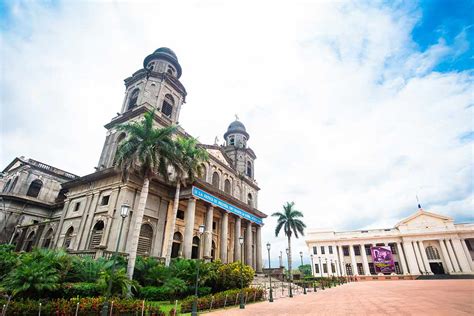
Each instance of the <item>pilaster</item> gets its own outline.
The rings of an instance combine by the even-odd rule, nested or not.
[[[189,259],[191,258],[192,250],[192,243],[194,230],[195,220],[195,214],[196,202],[195,198],[188,199],[186,212],[185,217],[185,226],[183,242],[183,254],[184,258]]]

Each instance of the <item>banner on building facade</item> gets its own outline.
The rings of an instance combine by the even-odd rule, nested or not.
[[[208,202],[227,211],[248,220],[260,225],[264,225],[262,219],[241,209],[226,202],[214,196],[209,193],[198,188],[193,186],[192,189],[192,195],[203,200]]]
[[[376,273],[390,273],[395,272],[395,268],[392,251],[390,247],[386,246],[378,246],[374,247],[371,247],[371,253]]]

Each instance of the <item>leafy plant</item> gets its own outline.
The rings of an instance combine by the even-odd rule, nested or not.
[[[122,268],[115,271],[111,277],[111,271],[109,270],[102,271],[98,280],[98,283],[101,289],[103,294],[105,295],[107,291],[110,278],[112,277],[112,287],[111,291],[112,295],[116,295],[124,297],[128,295],[130,289],[137,291],[139,287],[138,281],[134,280],[130,280],[127,275],[126,270]]]
[[[18,264],[19,260],[18,255],[14,251],[15,246],[13,245],[9,245],[3,244],[5,245],[0,245],[0,281]]]

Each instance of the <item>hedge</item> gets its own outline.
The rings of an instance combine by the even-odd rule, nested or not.
[[[232,289],[234,290],[229,290],[198,298],[197,303],[197,307],[198,311],[206,310],[211,308],[211,302],[212,304],[212,308],[220,308],[226,306],[230,306],[234,305],[239,304],[240,300],[240,289]],[[244,288],[244,299],[247,298],[246,302],[251,302],[262,301],[264,294],[264,290],[261,288]],[[195,296],[190,296],[181,302],[181,312],[183,313],[192,312],[192,306]]]
[[[43,315],[54,315],[59,316],[74,315],[76,310],[77,304],[79,301],[79,315],[100,315],[101,310],[105,300],[104,296],[95,298],[67,299],[56,299],[42,302],[41,313]],[[27,300],[10,301],[7,311],[7,315],[38,315],[39,305],[40,301],[25,299]],[[125,313],[129,313],[135,315],[135,312],[141,311],[143,302],[142,300],[124,299],[112,298],[113,302],[113,311],[112,315],[122,315]],[[146,315],[161,316],[165,316],[165,313],[158,307],[153,307],[149,305],[145,305]],[[0,304],[6,304],[6,300],[0,300]]]

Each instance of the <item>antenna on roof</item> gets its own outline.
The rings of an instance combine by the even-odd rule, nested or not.
[[[419,201],[418,195],[416,195],[416,199],[418,204],[418,209],[422,210],[420,209],[422,209],[421,205]]]

